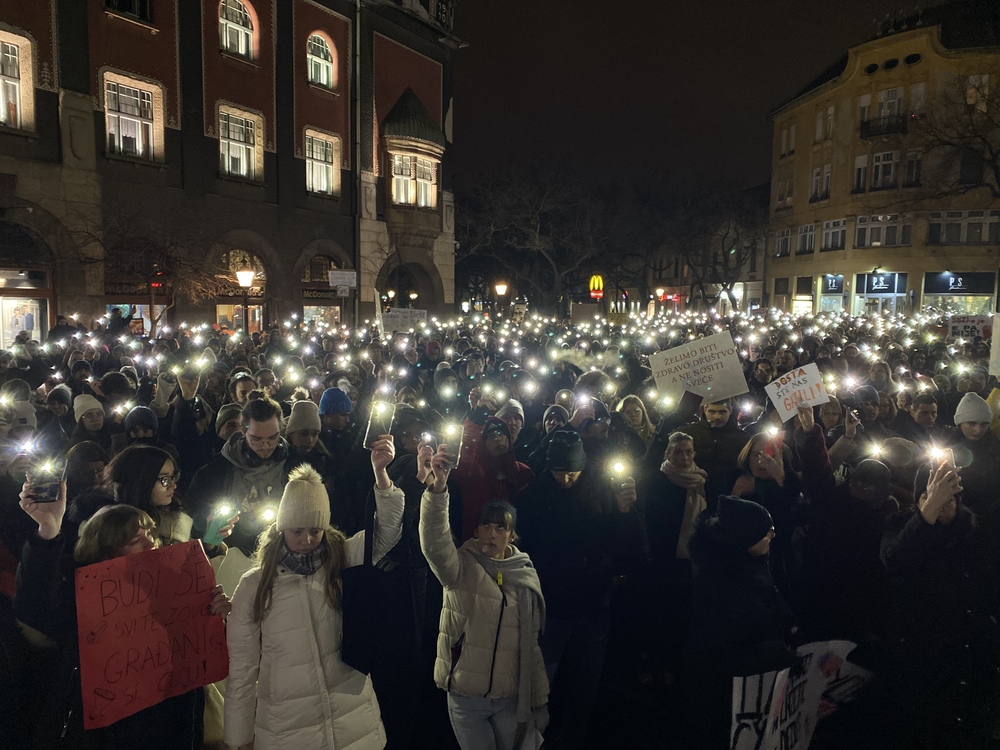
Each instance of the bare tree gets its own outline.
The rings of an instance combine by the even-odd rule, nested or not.
[[[542,308],[553,309],[568,290],[579,284],[582,276],[602,247],[602,205],[593,194],[568,177],[548,170],[540,170],[531,174],[515,167],[503,173],[489,175],[471,190],[459,193],[459,247],[455,262],[463,264],[478,258],[497,263],[516,280],[519,290],[529,291]]]

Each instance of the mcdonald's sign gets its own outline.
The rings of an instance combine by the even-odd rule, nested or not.
[[[600,300],[603,298],[604,292],[603,287],[604,285],[602,276],[598,275],[593,275],[590,279],[589,286],[591,299]]]

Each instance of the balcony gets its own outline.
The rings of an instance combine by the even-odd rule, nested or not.
[[[860,134],[861,138],[874,138],[897,133],[904,134],[907,132],[907,117],[903,115],[890,115],[862,121],[860,125]]]

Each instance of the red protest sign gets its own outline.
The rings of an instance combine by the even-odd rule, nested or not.
[[[228,675],[228,653],[223,619],[207,612],[215,582],[214,572],[198,540],[137,554],[127,555],[76,570],[76,598],[85,730],[104,727],[166,699],[224,678]]]

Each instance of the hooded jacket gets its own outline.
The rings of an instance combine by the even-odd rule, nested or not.
[[[483,556],[472,538],[456,550],[448,525],[448,493],[435,494],[427,491],[422,499],[419,531],[422,550],[432,570],[444,587],[444,600],[441,613],[434,678],[438,687],[464,696],[498,698],[519,695],[522,683],[531,686],[526,707],[535,708],[546,704],[549,688],[538,638],[544,619],[544,602],[537,574],[528,555],[513,548],[513,553],[502,560],[490,561],[501,581],[493,577],[479,560]],[[521,643],[531,644],[527,660],[532,668],[521,680],[520,667],[522,663]],[[521,608],[525,601],[522,592],[532,597],[531,616],[527,622]]]
[[[208,519],[217,504],[224,502],[234,507],[242,515],[226,543],[229,547],[237,547],[249,557],[255,548],[258,535],[267,524],[258,515],[270,506],[276,511],[287,479],[285,460],[288,454],[287,444],[282,437],[270,459],[263,461],[251,451],[242,434],[236,432],[224,445],[220,454],[198,471],[190,485],[185,503],[194,520],[195,537],[201,537],[208,526]]]

